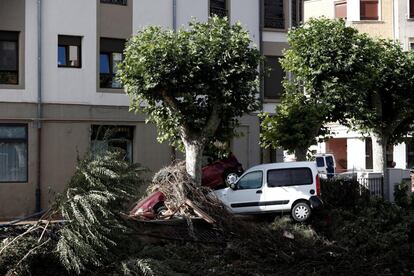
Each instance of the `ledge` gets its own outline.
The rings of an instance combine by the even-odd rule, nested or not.
[[[362,20],[358,21],[349,21],[353,24],[385,24],[385,22],[380,20]]]

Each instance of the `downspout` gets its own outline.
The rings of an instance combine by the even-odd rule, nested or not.
[[[38,33],[37,42],[37,78],[37,119],[36,123],[37,127],[37,178],[36,195],[35,193],[36,201],[36,212],[41,212],[41,157],[42,157],[41,153],[42,123],[42,52],[42,16],[41,12],[42,10],[42,0],[37,0],[37,35]]]
[[[260,0],[259,3],[259,47],[260,55],[263,56],[263,31],[264,27],[263,26],[264,22],[264,18],[263,9],[264,4],[263,0]],[[264,93],[264,74],[263,76],[264,70],[264,64],[260,64],[260,97],[261,109],[263,109]]]
[[[259,0],[259,48],[260,54],[262,57],[264,52],[263,49],[263,34],[264,16],[263,12],[264,0]],[[261,106],[260,107],[261,111],[263,111],[264,105],[264,62],[261,63],[259,68],[260,72],[260,102]],[[260,148],[260,160],[262,164],[264,160],[264,155],[263,150],[264,149]]]
[[[172,20],[173,18],[172,24],[174,32],[176,31],[177,27],[177,0],[173,0],[173,16]]]
[[[176,32],[177,28],[177,0],[171,0],[173,1],[172,18],[172,23],[173,31]],[[171,162],[175,162],[177,157],[176,156],[176,149],[174,146],[170,146],[170,158]]]

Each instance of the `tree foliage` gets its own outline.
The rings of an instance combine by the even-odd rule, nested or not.
[[[89,155],[78,163],[75,174],[71,179],[65,192],[58,203],[56,208],[68,222],[59,232],[60,236],[57,246],[57,251],[64,266],[69,270],[79,274],[87,268],[98,267],[111,263],[126,253],[126,245],[131,237],[127,234],[132,232],[120,215],[128,206],[127,204],[136,199],[142,182],[142,175],[143,170],[139,165],[133,164],[120,160],[121,156],[120,152],[110,151],[95,155]]]
[[[300,87],[298,88],[296,83],[288,81],[284,84],[286,93],[284,95],[281,103],[277,107],[276,114],[273,116],[267,113],[260,114],[261,122],[261,146],[265,148],[271,147],[274,148],[282,148],[287,150],[291,153],[295,153],[298,160],[305,160],[308,148],[318,142],[318,137],[322,139],[329,133],[328,129],[323,126],[325,119],[325,112],[315,100],[304,95]]]
[[[321,18],[308,21],[304,26],[291,30],[288,35],[289,48],[281,61],[283,68],[295,76],[295,81],[303,86],[304,95],[313,101],[314,105],[302,105],[310,112],[316,108],[323,114],[321,121],[316,120],[308,123],[315,123],[314,127],[323,127],[324,123],[331,122],[338,122],[355,129],[365,134],[373,134],[374,154],[380,161],[374,161],[374,166],[377,171],[383,171],[378,164],[386,164],[385,146],[389,143],[399,142],[409,133],[413,130],[414,108],[414,53],[404,52],[399,43],[387,40],[370,38],[368,35],[359,33],[355,28],[346,25],[344,21]],[[309,125],[302,130],[309,135],[314,137],[315,133]],[[288,128],[290,136],[296,134],[296,128]],[[292,108],[291,112],[299,112]]]
[[[250,46],[251,42],[248,32],[238,23],[230,26],[227,19],[212,17],[205,23],[190,22],[189,29],[181,29],[176,32],[152,26],[141,31],[129,41],[125,51],[125,58],[120,67],[119,76],[131,100],[130,110],[143,112],[148,115],[148,122],[155,123],[158,128],[158,141],[168,141],[177,146],[184,145],[187,155],[190,155],[190,145],[197,149],[195,155],[200,156],[205,145],[214,141],[231,137],[238,122],[238,118],[244,114],[257,109],[258,73],[257,69],[260,61],[260,52],[255,48]],[[201,175],[201,167],[196,169],[197,174]],[[187,162],[197,162],[191,160],[187,158]],[[192,170],[189,175],[195,176]]]

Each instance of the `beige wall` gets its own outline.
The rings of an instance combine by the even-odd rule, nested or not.
[[[133,149],[133,161],[149,169],[151,174],[170,163],[170,147],[166,144],[159,144],[156,139],[157,135],[156,126],[145,124],[145,117],[128,112],[128,107],[44,104],[44,120],[42,125],[41,160],[41,207],[46,210],[56,194],[63,192],[70,178],[74,173],[78,157],[82,157],[90,147],[91,124],[118,125],[128,125],[135,126]],[[28,183],[0,183],[0,219],[8,219],[35,213],[35,194],[37,179],[37,130],[35,122],[36,105],[24,103],[0,103],[0,123],[9,122],[19,122],[28,124]],[[234,140],[232,150],[239,158],[245,169],[260,163],[259,132],[259,120],[254,114],[241,118],[241,131],[244,135]],[[178,154],[179,158],[183,158],[183,154]]]
[[[309,1],[304,1],[304,20],[305,22],[309,20],[311,18],[316,18],[322,16],[322,15],[328,18],[334,18],[334,8],[333,1],[331,0],[307,0]]]
[[[283,56],[283,51],[289,48],[289,44],[284,42],[263,42],[263,55],[276,56]]]
[[[376,37],[393,39],[393,0],[381,0],[381,13],[379,21],[360,21],[356,22],[356,21],[352,22],[353,26],[360,31],[368,34],[373,37]]]
[[[98,15],[99,36],[101,37],[116,38],[125,39],[130,37],[132,33],[132,21],[133,1],[127,1],[127,6],[111,4],[103,4],[98,0],[97,3],[99,8],[98,9],[99,17]]]

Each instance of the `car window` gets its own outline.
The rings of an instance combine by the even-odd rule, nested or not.
[[[324,167],[325,165],[324,158],[322,157],[316,157],[317,168],[318,167]]]
[[[326,156],[326,160],[327,166],[334,166],[334,162],[332,156]]]
[[[248,173],[242,177],[240,179],[237,184],[238,185],[238,189],[257,189],[262,187],[262,183],[263,175],[262,171],[257,171],[249,173]]]
[[[308,185],[313,183],[312,171],[308,168],[292,168],[288,169],[284,169],[270,170],[267,173],[267,179],[268,187],[294,186],[303,185]]]

